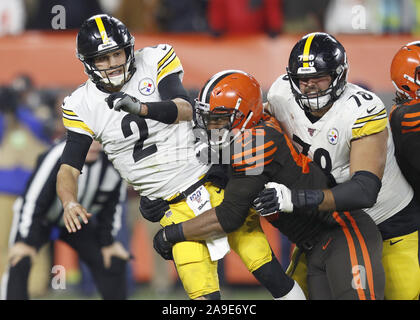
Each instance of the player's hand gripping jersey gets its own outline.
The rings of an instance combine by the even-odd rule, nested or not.
[[[92,81],[88,80],[71,95],[65,99],[62,107],[64,125],[68,130],[87,135],[101,142],[105,152],[123,179],[133,186],[141,195],[154,197],[167,198],[191,185],[208,170],[208,166],[199,163],[194,152],[194,138],[191,122],[182,122],[178,124],[169,125],[122,111],[118,112],[109,109],[105,100],[108,94],[98,89]],[[157,88],[160,81],[168,75],[178,73],[181,80],[183,75],[183,69],[179,59],[170,45],[163,44],[153,47],[147,47],[135,53],[135,71],[131,79],[120,90],[144,102],[155,102],[162,101]]]
[[[286,133],[302,153],[307,155],[322,167],[326,174],[332,175],[332,182],[341,183],[350,179],[350,153],[351,141],[369,135],[382,131],[385,127],[389,130],[386,110],[382,102],[374,93],[367,91],[356,85],[348,83],[344,92],[325,115],[313,124],[296,102],[291,90],[287,75],[282,75],[274,83],[268,92],[269,112],[279,120]],[[407,206],[413,195],[413,191],[401,173],[394,156],[394,146],[391,135],[389,133],[386,165],[382,181],[382,186],[375,206],[365,210],[377,224],[382,222]]]

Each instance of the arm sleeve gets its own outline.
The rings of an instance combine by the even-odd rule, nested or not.
[[[171,100],[177,98],[181,98],[191,103],[192,104],[191,99],[183,85],[179,76],[177,72],[176,74],[171,74],[167,76],[160,81],[158,85],[158,90],[162,100]]]
[[[351,179],[332,188],[331,191],[333,194],[336,206],[336,210],[341,211],[350,210],[354,210],[372,207],[376,202],[380,190],[382,185],[381,180],[374,174],[368,171],[356,171]]]
[[[63,152],[61,159],[61,164],[67,164],[81,171],[83,167],[87,153],[93,140],[92,138],[86,135],[78,133],[68,130],[67,133],[67,138],[66,145]]]
[[[248,214],[252,202],[263,188],[268,179],[265,175],[236,175],[230,179],[225,190],[224,200],[216,209],[216,214],[220,224],[225,232],[228,233],[236,230],[243,224]]]

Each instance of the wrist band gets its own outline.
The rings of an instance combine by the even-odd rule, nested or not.
[[[171,100],[155,102],[144,102],[148,109],[147,115],[145,117],[167,124],[173,124],[176,120],[178,116],[178,108],[176,104]]]
[[[183,233],[182,227],[182,223],[177,223],[179,224],[173,224],[168,226],[164,228],[164,236],[168,242],[172,243],[173,244],[186,240]]]
[[[324,198],[324,194],[322,190],[292,190],[292,202],[294,206],[295,207],[301,209],[317,209],[319,205],[323,200]]]

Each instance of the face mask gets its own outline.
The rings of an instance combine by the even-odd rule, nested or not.
[[[315,111],[316,111],[324,107],[328,104],[331,99],[331,95],[329,94],[323,96],[310,98],[301,98],[301,100],[302,104],[310,109],[310,110]]]

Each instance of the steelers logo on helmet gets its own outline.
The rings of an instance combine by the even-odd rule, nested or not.
[[[348,67],[346,53],[344,47],[332,36],[326,33],[316,32],[305,36],[295,44],[291,52],[287,69],[290,85],[296,101],[301,108],[308,111],[316,111],[330,105],[337,100],[344,90],[347,82],[347,73]],[[323,90],[318,89],[316,93],[312,91],[308,93],[302,92],[300,86],[300,81],[304,80],[320,78],[326,76],[331,76],[329,87]]]
[[[241,132],[257,124],[261,119],[263,115],[262,94],[262,90],[259,84],[255,78],[247,73],[239,70],[225,70],[216,74],[208,80],[201,90],[198,97],[195,101],[195,123],[197,127],[206,131],[210,147],[223,148],[227,146],[240,135]]]
[[[105,14],[100,14],[87,19],[82,25],[77,35],[77,50],[76,55],[83,64],[87,75],[99,88],[106,91],[111,88],[120,87],[126,83],[131,77],[135,70],[134,63],[134,38],[123,23],[115,18]],[[126,60],[123,64],[107,69],[98,69],[94,63],[96,58],[121,49],[125,51]],[[120,70],[122,72],[115,72]]]

